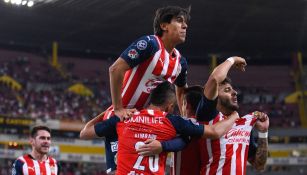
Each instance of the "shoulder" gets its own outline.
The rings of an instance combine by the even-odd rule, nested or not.
[[[144,50],[150,48],[152,48],[154,50],[159,50],[157,49],[161,48],[161,44],[158,38],[156,37],[158,36],[152,35],[145,35],[139,38],[135,41],[135,44],[138,50]]]

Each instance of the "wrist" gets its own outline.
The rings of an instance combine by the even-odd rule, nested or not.
[[[227,61],[231,62],[232,66],[233,65],[235,61],[234,57],[231,57],[227,58]]]
[[[261,138],[268,138],[268,131],[262,132],[259,131],[258,133],[258,137]]]

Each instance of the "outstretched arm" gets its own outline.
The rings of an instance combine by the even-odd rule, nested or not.
[[[87,130],[92,127],[97,123],[101,121],[102,121],[102,117],[104,116],[105,112],[105,111],[101,113],[94,118],[87,122],[84,127],[81,131],[80,133],[85,132],[83,131]]]
[[[116,125],[119,121],[120,123],[120,118],[119,118],[115,116],[114,117],[110,117],[109,119],[104,121],[88,127],[84,129],[80,132],[80,138],[83,139],[91,139],[99,137],[108,136],[115,136],[117,135],[116,130]]]
[[[235,110],[232,114],[225,119],[216,123],[217,124],[211,125],[205,125],[205,127],[203,137],[212,139],[216,139],[221,137],[229,131],[232,127],[235,122],[239,117],[238,113]]]
[[[244,59],[240,57],[231,57],[216,67],[211,74],[208,79],[208,80],[205,85],[204,90],[204,94],[207,99],[212,100],[216,99],[216,98],[218,94],[218,85],[226,78],[229,71],[232,66],[234,66],[242,71],[245,71],[245,66],[247,65],[245,59]]]

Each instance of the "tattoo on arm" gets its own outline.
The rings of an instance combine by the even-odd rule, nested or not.
[[[266,163],[268,155],[268,139],[266,138],[259,138],[258,141],[258,145],[255,156],[251,159],[249,161],[256,170],[260,171],[264,170]]]

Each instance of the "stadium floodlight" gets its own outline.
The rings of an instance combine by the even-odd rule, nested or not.
[[[28,1],[27,5],[28,7],[32,7],[34,4],[34,2],[32,1]]]
[[[5,3],[10,3],[10,0],[4,0]]]
[[[23,0],[15,0],[16,5],[21,5],[22,1]]]
[[[27,1],[25,0],[23,0],[21,4],[24,5],[28,4],[27,3]]]

